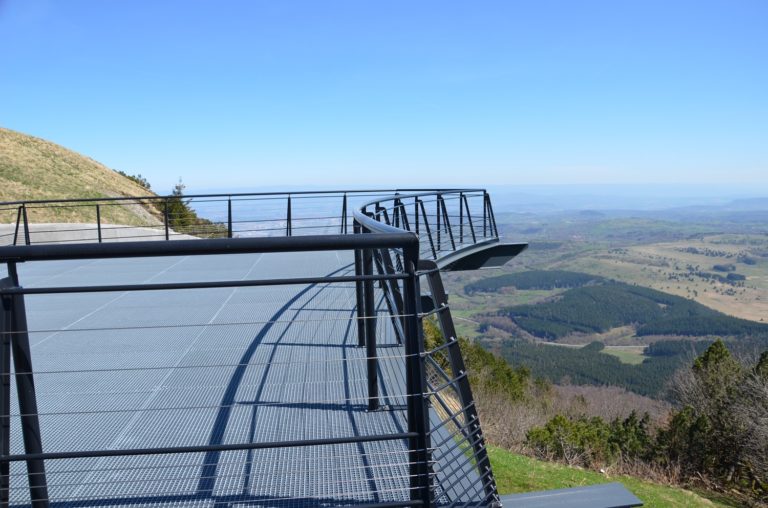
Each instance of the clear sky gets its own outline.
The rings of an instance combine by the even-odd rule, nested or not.
[[[54,141],[118,169],[147,176],[157,191],[166,192],[180,175],[191,189],[270,185],[361,186],[480,185],[570,183],[730,183],[768,190],[768,0],[484,1],[212,1],[0,0],[0,125]]]

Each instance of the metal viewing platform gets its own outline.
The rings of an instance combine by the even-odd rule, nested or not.
[[[500,242],[490,197],[481,189],[236,194],[0,203],[6,226],[0,232],[0,258],[9,272],[0,282],[0,335],[0,506],[67,507],[446,506],[500,506],[498,493],[439,271],[499,266],[526,247]],[[445,338],[426,349],[421,330],[423,319],[435,319]],[[139,212],[131,223],[115,223],[117,206]],[[93,223],[66,222],[73,210],[93,215]],[[177,206],[180,200],[207,220],[192,219]]]

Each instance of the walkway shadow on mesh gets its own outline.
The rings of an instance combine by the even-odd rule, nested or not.
[[[223,396],[212,429],[208,445],[219,445],[224,443],[224,436],[231,416],[232,408],[238,405],[236,395],[246,373],[247,367],[260,345],[264,345],[263,340],[283,314],[289,311],[299,312],[310,304],[325,288],[321,288],[302,305],[292,308],[298,301],[312,290],[317,288],[318,284],[311,284],[297,293],[274,314],[255,337],[239,360],[237,368],[231,377]],[[247,493],[251,482],[252,450],[249,450],[244,472],[245,482],[243,493],[238,496],[216,496],[214,492],[221,452],[213,451],[206,453],[200,475],[195,499],[209,499],[214,501],[216,507],[224,507],[253,496]],[[304,499],[279,500],[278,504],[265,504],[259,506],[297,506],[333,506],[359,504],[361,499],[308,498]],[[371,502],[379,502],[379,496],[363,443],[358,443],[359,452],[365,468],[366,479],[369,483],[369,492],[374,498]],[[348,412],[354,435],[359,435],[359,430],[352,415],[353,410],[360,411],[365,408],[354,405],[348,405],[338,409]],[[281,341],[290,329],[291,322],[274,342],[268,343],[272,346],[269,361],[270,365]],[[262,376],[255,399],[260,400],[271,365],[267,366]],[[345,334],[345,341],[349,337],[354,311],[352,309]],[[350,264],[326,275],[333,276],[350,269]],[[343,360],[344,379],[349,380],[347,362]],[[346,386],[346,398],[350,398],[349,387]],[[251,432],[251,442],[254,438],[252,422]],[[251,422],[255,420],[255,406]],[[348,357],[344,349],[344,360]],[[255,495],[254,500],[261,499]]]

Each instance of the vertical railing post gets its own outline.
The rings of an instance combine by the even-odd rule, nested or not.
[[[400,218],[399,199],[395,198],[393,203],[392,214],[392,225],[397,228],[400,228]]]
[[[422,217],[424,222],[424,226],[426,231],[432,253],[435,260],[437,259],[437,253],[430,228],[427,213],[423,201],[416,199],[421,209]]]
[[[404,269],[407,276],[404,280],[404,294],[405,348],[407,407],[407,419],[408,431],[417,435],[409,439],[410,486],[411,501],[420,501],[428,507],[433,505],[430,471],[430,461],[429,414],[427,404],[425,371],[424,366],[424,343],[418,319],[420,294],[418,276],[416,270],[418,259],[418,243],[403,248]]]
[[[401,228],[407,231],[411,231],[410,222],[405,205],[400,199],[396,199],[396,206],[399,211],[399,219],[401,226]]]
[[[27,212],[26,205],[22,205],[22,212],[24,223],[24,227],[25,245],[31,245],[29,222]]]
[[[466,198],[466,194],[463,199],[464,201],[464,205],[466,208],[467,222],[468,222],[473,243],[477,243],[474,227],[473,221],[470,210],[467,197]]]
[[[344,193],[343,198],[342,211],[340,231],[340,234],[348,234],[347,223],[347,195],[348,194]]]
[[[102,243],[102,235],[101,220],[100,205],[96,203],[96,213],[97,225],[98,243]]]
[[[483,206],[482,204],[483,212],[483,238],[487,238],[487,194],[484,190],[483,193]]]
[[[441,195],[437,193],[436,204],[436,237],[437,251],[439,252],[441,249]]]
[[[6,322],[10,317],[10,327],[5,333],[11,335],[10,339],[15,373],[24,449],[26,454],[38,454],[43,453],[35,388],[24,299],[23,294],[16,293],[11,295],[3,295],[2,302]],[[31,504],[33,508],[48,508],[47,482],[44,461],[40,459],[29,459],[27,463],[27,469]],[[2,288],[19,288],[18,276],[15,263],[8,263],[9,278],[0,281]]]
[[[169,203],[168,198],[164,198],[164,218],[165,240],[169,240],[170,235],[169,212]]]
[[[10,454],[10,428],[11,366],[11,327],[10,302],[6,303],[6,297],[3,297],[0,309],[0,375],[2,379],[0,383],[0,456],[4,457]],[[0,508],[8,508],[9,504],[10,482],[10,463],[3,460],[0,464]],[[8,279],[3,279],[0,283],[1,287],[9,287],[13,285]]]
[[[464,244],[464,216],[463,212],[464,210],[463,206],[464,194],[463,192],[459,194],[459,231],[460,235],[459,236],[459,240],[460,244]]]
[[[415,228],[415,232],[418,237],[420,233],[419,220],[419,201],[418,197],[414,197],[414,212]]]
[[[374,293],[374,282],[371,278],[363,282],[364,290],[365,336],[367,376],[368,386],[368,410],[373,411],[379,409],[378,364],[377,345],[376,328],[377,324]],[[362,258],[363,274],[369,276],[373,275],[373,251],[370,249],[362,249]],[[370,233],[367,229],[363,228],[363,233]]]
[[[22,205],[18,207],[16,222],[15,226],[14,235],[13,245],[17,245],[18,241],[18,236],[22,218],[22,211],[23,205]]]
[[[364,282],[361,280],[355,280],[356,306],[356,316],[358,343],[358,347],[364,347],[366,343],[366,329],[365,296]],[[363,254],[361,249],[354,249],[354,255],[355,275],[360,276],[364,274],[363,265]],[[362,234],[361,225],[355,220],[353,222],[353,234]]]
[[[454,239],[452,228],[444,198],[443,199],[442,195],[438,198],[441,204],[444,223],[450,242],[452,250],[456,251],[456,245]]]
[[[292,236],[292,214],[291,197],[289,194],[287,198],[286,231],[286,236]]]
[[[487,204],[488,210],[491,233],[493,236],[497,237],[499,236],[494,214],[491,201],[490,196],[486,193]]]
[[[402,344],[404,339],[402,330],[403,308],[402,294],[397,280],[379,280],[380,288],[383,293],[384,300],[389,312],[398,344]],[[396,270],[390,254],[389,249],[375,249],[373,252],[374,263],[379,273],[389,275],[395,274]]]
[[[231,196],[228,196],[227,209],[227,238],[233,238],[233,229],[232,206],[232,201]]]

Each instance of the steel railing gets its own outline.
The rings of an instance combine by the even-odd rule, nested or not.
[[[154,502],[196,502],[206,498],[224,502],[266,502],[245,497],[217,497],[212,484],[227,477],[221,454],[290,448],[328,447],[381,442],[402,442],[402,451],[358,451],[359,456],[368,456],[366,470],[371,475],[376,453],[389,453],[399,457],[374,466],[388,471],[390,488],[374,494],[387,500],[385,506],[424,506],[448,503],[498,504],[497,493],[473,399],[436,260],[499,239],[489,195],[483,190],[451,189],[426,191],[348,191],[184,196],[185,201],[208,221],[195,229],[173,228],[174,218],[168,214],[167,197],[21,202],[0,204],[0,210],[14,211],[13,246],[0,247],[0,263],[7,264],[9,276],[0,282],[2,348],[0,354],[0,506],[24,502],[37,508],[56,502],[93,505],[93,501],[69,493],[107,486],[119,490],[127,484],[158,479],[76,481],[78,460],[168,456],[188,457],[204,453],[204,461],[163,467],[199,468],[198,488],[191,493],[181,490],[171,497],[159,496]],[[366,364],[361,378],[347,381],[364,383],[366,396],[301,401],[305,405],[361,404],[373,414],[403,405],[405,430],[387,433],[364,432],[313,439],[291,439],[228,443],[220,436],[204,444],[102,449],[46,450],[39,420],[119,413],[213,411],[225,421],[238,407],[235,400],[222,400],[219,404],[176,406],[147,409],[125,408],[78,411],[39,411],[36,378],[79,375],[116,376],[126,372],[147,373],[155,369],[195,369],[201,378],[218,369],[235,369],[236,373],[260,365],[247,355],[237,363],[155,367],[139,366],[32,369],[31,334],[109,334],[173,328],[258,326],[267,330],[281,320],[195,324],[131,324],[101,328],[29,329],[24,297],[36,295],[64,295],[109,292],[195,291],[225,288],[274,287],[321,284],[330,287],[353,283],[355,315],[345,319],[357,328],[357,345],[364,353],[353,361]],[[265,279],[151,282],[22,287],[16,264],[71,260],[304,252],[317,253],[328,250],[354,252],[354,273]],[[34,214],[78,206],[93,209],[97,218],[94,238],[40,240],[49,231],[35,227]],[[151,234],[169,242],[110,242],[107,228],[129,227],[106,222],[104,217],[119,217],[109,208],[149,204],[162,211],[154,225],[129,226],[155,228]],[[422,320],[436,318],[443,335],[442,343],[429,350],[425,349]],[[402,392],[381,386],[384,371],[403,368]],[[9,465],[26,463],[27,498],[20,494]],[[12,452],[12,428],[19,428],[24,453]],[[427,289],[432,308],[423,309],[422,282]],[[342,484],[335,492],[337,502],[350,495]],[[183,235],[221,238],[178,240]],[[352,358],[338,361],[351,371]],[[122,463],[109,464],[119,477]],[[144,469],[154,471],[164,466],[148,465]],[[286,321],[294,325],[302,320],[294,318]],[[272,359],[264,368],[280,364]],[[305,235],[318,229],[323,235]],[[281,208],[281,216],[268,216]]]
[[[7,224],[0,231],[0,245],[28,245],[44,243],[70,243],[186,239],[191,237],[216,238],[276,236],[296,236],[314,234],[350,234],[354,208],[365,202],[374,207],[373,214],[384,222],[390,221],[393,226],[415,232],[425,244],[423,254],[434,260],[445,251],[470,242],[474,243],[499,236],[490,200],[486,191],[475,189],[407,190],[370,190],[208,194],[25,201],[0,203],[0,224]],[[187,214],[188,209],[195,211],[197,218]]]
[[[450,430],[450,438],[457,445],[444,457],[439,456],[444,450],[436,446],[432,462],[450,464],[460,458],[477,472],[482,484],[482,499],[490,504],[498,503],[499,499],[467,373],[437,262],[445,256],[452,256],[480,245],[498,242],[498,230],[488,194],[484,191],[457,190],[396,194],[386,199],[365,203],[355,215],[355,227],[362,233],[396,233],[406,231],[416,234],[420,243],[418,279],[424,279],[430,302],[430,311],[420,313],[420,319],[434,317],[441,334],[441,343],[432,350],[423,353],[429,401],[443,420],[438,424]],[[375,265],[379,274],[386,275],[397,273],[403,267],[403,252],[395,247],[356,252],[356,273],[366,275],[371,273],[371,264]],[[397,336],[403,336],[402,325],[394,316],[402,314],[403,287],[397,280],[389,279],[379,283]],[[452,467],[437,474],[441,483],[449,485],[460,481],[467,468]],[[367,301],[358,301],[358,318],[362,325],[368,323],[372,310],[369,295]],[[358,282],[358,294],[371,295],[371,282]],[[369,390],[370,401],[375,401],[375,390]],[[432,216],[425,211],[431,207],[435,210]],[[367,344],[376,341],[365,335]],[[460,457],[456,456],[456,450],[461,450]]]

